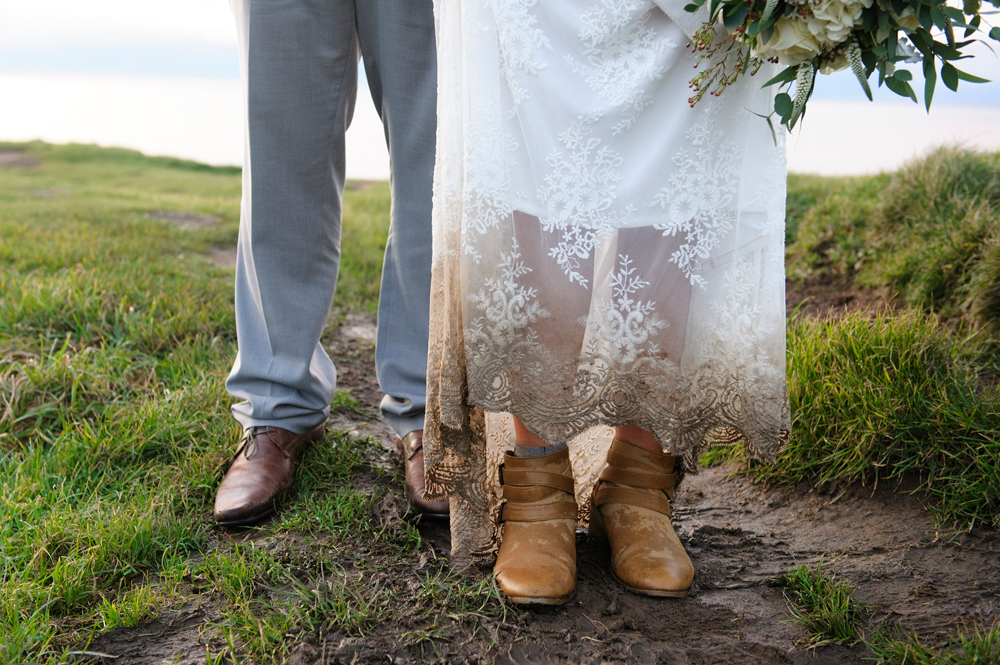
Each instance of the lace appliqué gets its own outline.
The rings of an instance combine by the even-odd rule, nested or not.
[[[584,27],[579,34],[587,64],[578,62],[570,55],[566,55],[567,62],[587,83],[596,92],[599,99],[606,99],[615,107],[623,106],[621,113],[623,120],[611,129],[614,136],[631,128],[643,110],[652,104],[652,99],[641,85],[662,78],[666,69],[657,63],[657,56],[668,48],[675,48],[676,44],[668,37],[662,37],[648,25],[650,11],[656,11],[655,6],[641,0],[602,0],[600,4],[589,9],[581,18]]]
[[[551,233],[558,231],[562,234],[561,241],[549,252],[571,281],[586,287],[589,281],[578,271],[580,260],[589,257],[594,248],[615,229],[626,224],[637,210],[631,204],[615,211],[614,205],[621,176],[617,169],[623,162],[619,154],[593,136],[593,126],[602,116],[595,114],[587,117],[581,117],[558,137],[566,150],[555,150],[545,159],[549,168],[538,191],[538,199],[545,208],[541,219],[544,231]]]
[[[513,208],[510,200],[512,157],[519,147],[517,141],[506,134],[496,108],[483,114],[481,118],[469,122],[464,158],[466,181],[463,195],[465,213],[462,219],[462,239],[465,253],[471,255],[477,263],[482,257],[475,246],[478,239],[512,215]]]
[[[609,277],[613,295],[610,300],[598,299],[593,303],[597,311],[585,321],[596,336],[605,342],[614,361],[624,366],[631,364],[637,359],[641,347],[661,329],[668,327],[668,323],[658,318],[653,300],[644,302],[634,299],[634,294],[650,284],[638,276],[632,260],[627,255],[619,255],[620,269]],[[650,342],[648,351],[652,355],[657,355],[659,350],[656,344]]]
[[[670,185],[661,189],[650,205],[668,210],[668,221],[653,226],[667,236],[684,235],[684,241],[669,259],[680,267],[692,285],[705,286],[705,279],[696,273],[702,264],[719,245],[736,221],[736,202],[743,152],[733,141],[725,139],[725,133],[716,127],[714,120],[715,112],[713,108],[707,110],[695,125],[685,133],[685,138],[696,148],[692,154],[687,148],[680,148],[672,161],[680,170],[669,178]]]
[[[466,331],[466,353],[471,366],[479,373],[493,378],[484,382],[489,388],[493,399],[507,399],[509,369],[514,367],[519,375],[536,376],[541,373],[541,367],[529,366],[525,361],[531,351],[539,348],[535,335],[528,326],[541,318],[546,318],[551,315],[537,303],[537,290],[519,285],[518,280],[532,270],[522,263],[518,243],[514,240],[510,254],[502,254],[502,260],[498,267],[500,277],[486,279],[483,289],[467,298],[482,315],[472,321]]]
[[[501,71],[509,89],[514,108],[529,97],[527,90],[516,80],[516,72],[521,71],[530,75],[536,75],[545,65],[533,59],[534,48],[552,48],[543,31],[536,27],[537,19],[530,11],[538,0],[497,0],[493,3],[500,54]]]

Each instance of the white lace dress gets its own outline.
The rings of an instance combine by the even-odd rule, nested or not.
[[[660,7],[651,0],[436,0],[439,84],[437,161],[434,188],[434,244],[427,422],[424,437],[430,496],[451,496],[454,554],[490,554],[496,545],[497,468],[503,449],[513,445],[512,413],[549,444],[568,440],[584,520],[588,492],[600,470],[614,425],[635,424],[655,433],[665,450],[683,457],[683,471],[695,474],[698,457],[708,445],[744,442],[751,457],[771,460],[788,437],[789,415],[785,377],[784,240],[785,156],[762,118],[772,107],[773,88],[760,90],[770,67],[691,108],[687,100],[696,57],[685,44],[695,22],[676,5]]]

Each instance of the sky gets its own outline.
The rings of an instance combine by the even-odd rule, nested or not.
[[[72,140],[122,145],[160,154],[176,154],[215,163],[238,163],[242,155],[235,29],[228,0],[0,0],[0,117],[0,140],[23,140],[36,137],[59,142]],[[902,155],[911,141],[916,151],[941,140],[958,140],[1000,149],[1000,129],[993,131],[990,110],[1000,111],[1000,59],[986,48],[978,48],[977,57],[959,66],[994,82],[978,85],[961,82],[958,95],[939,84],[930,118],[914,104],[884,89],[875,89],[876,105],[869,107],[851,72],[819,77],[810,107],[815,109],[813,120],[790,141],[808,170],[825,169],[827,173],[868,171],[893,167],[901,157],[838,162],[836,167],[823,158],[832,150],[871,153],[871,138],[859,138],[850,149],[839,137],[849,129],[865,124],[872,138],[897,139],[897,147],[885,149]],[[388,177],[388,168],[379,121],[363,87],[348,140],[357,155],[347,161],[351,177]],[[920,91],[923,85],[917,70],[913,87]],[[201,128],[210,141],[192,135]],[[189,152],[201,143],[207,151]],[[132,91],[145,90],[139,99]]]
[[[22,72],[80,72],[220,78],[238,78],[239,72],[235,48],[236,36],[229,3],[222,0],[0,0],[0,70]]]

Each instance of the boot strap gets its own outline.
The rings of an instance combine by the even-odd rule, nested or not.
[[[525,486],[503,485],[503,498],[508,501],[519,502],[536,502],[553,496],[558,493],[566,493],[553,488],[541,486]]]
[[[624,487],[606,487],[601,483],[598,487],[594,497],[594,506],[600,506],[612,503],[618,503],[645,508],[669,516],[671,515],[671,502],[664,496],[651,495]]]
[[[637,465],[647,467],[653,466],[657,472],[668,473],[673,472],[676,458],[672,455],[658,454],[627,444],[615,446],[608,451],[607,461],[609,465],[627,468],[632,468]]]
[[[499,479],[502,486],[512,485],[519,486],[541,486],[563,491],[572,495],[574,491],[574,478],[558,474],[533,470],[525,470],[513,468],[506,468],[502,463],[499,468]]]
[[[676,474],[655,474],[632,471],[613,466],[607,466],[600,475],[599,480],[641,489],[657,489],[665,491],[672,498],[674,486],[676,482]]]
[[[578,513],[578,508],[575,502],[564,501],[555,503],[527,505],[518,503],[504,503],[501,507],[499,515],[499,522],[535,522],[562,519],[577,519]]]

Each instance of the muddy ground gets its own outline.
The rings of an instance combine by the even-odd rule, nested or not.
[[[1000,619],[1000,535],[994,532],[939,534],[920,499],[898,486],[769,487],[735,474],[736,468],[722,466],[688,477],[678,492],[674,521],[696,567],[695,585],[685,599],[650,599],[626,592],[608,573],[606,555],[578,534],[579,571],[576,598],[566,607],[526,611],[500,608],[460,618],[414,619],[408,603],[400,600],[391,619],[359,635],[340,632],[289,635],[292,663],[510,663],[759,664],[808,663],[817,665],[871,662],[864,645],[807,648],[803,631],[790,620],[788,593],[774,580],[796,564],[818,564],[857,587],[856,598],[868,606],[867,628],[883,622],[908,625],[932,645],[970,624],[989,625]],[[133,629],[113,631],[89,645],[89,650],[116,657],[107,663],[202,663],[208,646],[212,653],[223,651],[217,597],[198,595],[192,580],[193,594],[183,607],[162,613],[156,622]],[[431,572],[447,568],[448,534],[446,524],[418,523],[424,541],[420,553],[404,560],[362,542],[344,563],[346,572],[365,569],[372,585],[391,580],[400,588],[413,590]],[[372,362],[374,322],[363,317],[350,317],[326,343],[338,365],[340,383],[374,413],[380,396]],[[293,564],[298,553],[323,546],[322,536],[291,535],[275,543],[275,536],[256,542]],[[392,432],[376,418],[351,414],[336,416],[335,427],[381,438],[388,451]],[[854,305],[866,308],[883,300],[845,293],[808,307],[829,315]],[[397,520],[405,508],[398,488],[391,488],[381,519]],[[472,567],[464,573],[474,580],[488,578],[489,569]],[[219,532],[220,541],[257,537]]]

